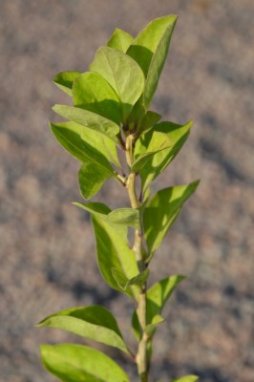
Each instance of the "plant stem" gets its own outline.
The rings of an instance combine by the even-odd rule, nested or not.
[[[147,349],[148,336],[145,330],[146,328],[146,295],[147,287],[146,282],[140,287],[140,292],[137,301],[137,314],[139,322],[141,329],[141,337],[138,346],[136,357],[136,362],[139,376],[141,382],[148,382],[148,372]],[[143,246],[143,231],[142,216],[140,211],[140,218],[139,227],[135,231],[135,236],[133,248],[135,252],[140,272],[144,271],[146,267],[145,260],[145,252]],[[131,207],[137,209],[142,205],[142,199],[140,202],[137,196],[136,183],[137,173],[130,171],[126,184],[130,201]],[[126,140],[126,158],[127,164],[131,167],[133,160],[133,153],[135,142],[133,135],[129,135]]]

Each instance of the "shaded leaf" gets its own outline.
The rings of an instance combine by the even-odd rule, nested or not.
[[[57,345],[41,345],[41,354],[43,363],[47,370],[64,382],[129,382],[129,378],[123,369],[118,366],[113,360],[98,350],[85,346],[73,344],[61,344]]]
[[[117,224],[121,224],[126,226],[130,226],[137,227],[139,224],[139,210],[131,208],[120,208],[114,210],[108,214],[108,218],[109,222]]]
[[[141,131],[148,130],[154,126],[154,125],[158,123],[161,118],[161,115],[155,112],[151,111],[147,111],[142,120],[141,123],[140,129]]]
[[[84,109],[76,107],[65,105],[56,105],[52,108],[57,114],[69,120],[77,123],[88,128],[93,129],[100,132],[105,134],[112,139],[117,142],[116,136],[119,132],[119,128],[116,123],[100,115]]]
[[[103,307],[94,305],[95,306],[83,307],[76,307],[60,311],[49,316],[42,320],[37,326],[42,327],[48,327],[62,329],[107,345],[115,347],[125,352],[129,353],[118,326],[117,322],[111,312]]]
[[[78,177],[79,179],[79,186],[81,194],[85,199],[89,199],[96,195],[99,190],[100,190],[104,183],[109,177],[108,172],[105,172],[101,167],[97,165],[92,162],[85,162],[87,163],[83,163],[79,171]]]
[[[82,139],[82,126],[77,124],[67,123],[51,123],[52,131],[56,138],[63,147],[75,157],[79,160],[84,163],[88,162],[93,163],[100,168],[103,173],[109,177],[113,176],[114,172],[112,167],[105,157],[97,150]]]
[[[156,89],[163,66],[167,55],[172,33],[177,19],[175,15],[171,15],[167,16],[161,17],[152,21],[139,33],[130,46],[127,52],[141,67],[146,77],[145,87],[143,101],[146,108],[148,106]]]
[[[182,147],[186,140],[189,134],[190,130],[192,126],[192,122],[188,122],[188,123],[184,125],[180,125],[170,122],[162,122],[154,126],[153,130],[149,130],[140,137],[139,150],[138,154],[141,154],[146,151],[149,146],[152,139],[153,135],[157,133],[166,134],[170,143],[170,147],[166,150],[162,150],[153,155],[149,157],[142,169],[140,169],[140,176],[141,176],[144,193],[146,193],[148,188],[150,184],[171,162],[175,157]]]
[[[81,74],[80,72],[74,71],[68,71],[64,72],[61,72],[56,75],[53,80],[53,81],[59,88],[70,96],[72,96],[72,87],[74,80],[76,80]]]
[[[186,185],[180,185],[163,189],[157,192],[153,198],[148,202],[144,210],[143,218],[144,220],[144,232],[149,252],[152,253],[157,250],[165,236],[179,214],[184,203],[192,194],[196,189],[200,181],[196,181]]]
[[[112,87],[100,74],[91,72],[87,72],[81,75],[80,75],[78,79],[74,82],[72,91],[73,97],[74,106],[80,107],[102,116],[108,119],[113,121],[117,124],[120,124],[122,120],[122,113],[120,101],[115,91]]]
[[[137,285],[142,286],[147,280],[149,276],[149,269],[147,268],[142,272],[140,273],[136,276],[129,280],[128,279],[127,287],[131,285]]]
[[[111,211],[108,207],[101,203],[73,203],[77,206],[86,210],[91,214],[95,233],[97,248],[97,260],[100,271],[104,279],[112,288],[127,294],[130,296],[136,296],[138,290],[136,286],[125,287],[128,281],[129,280],[138,275],[138,267],[135,256],[135,252],[129,248],[127,236],[128,232],[128,228],[127,225],[112,223],[109,217]]]
[[[111,85],[118,95],[122,103],[124,121],[127,118],[133,106],[142,94],[144,87],[144,77],[141,69],[133,59],[120,51],[109,47],[102,47],[97,52],[93,61],[90,66],[90,70],[100,74]]]
[[[111,47],[112,48],[117,49],[125,53],[132,42],[133,41],[133,37],[130,34],[123,30],[118,28],[116,28],[113,33],[108,42],[107,41],[107,46]]]

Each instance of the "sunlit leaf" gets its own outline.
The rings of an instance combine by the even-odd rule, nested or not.
[[[119,126],[114,122],[100,115],[90,111],[78,107],[74,107],[66,105],[56,105],[52,108],[56,113],[64,118],[82,125],[83,126],[105,134],[117,142],[116,136],[119,132]]]
[[[101,188],[107,179],[109,179],[109,174],[103,169],[99,166],[97,165],[93,162],[85,162],[87,163],[83,163],[79,171],[78,177],[79,179],[79,186],[81,194],[85,199],[89,199],[96,195],[97,193]]]
[[[110,311],[109,311],[103,307],[94,305],[95,306],[81,307],[76,307],[60,311],[49,316],[42,320],[37,326],[42,327],[48,327],[62,329],[107,345],[115,347],[123,351],[128,353],[128,350],[121,333],[116,320]]]
[[[60,344],[58,345],[41,345],[41,354],[44,366],[46,367],[49,372],[64,382],[129,382],[129,378],[123,369],[119,366],[110,358],[98,350],[85,346],[73,344]]]
[[[74,106],[83,108],[92,112],[100,115],[106,118],[115,122],[116,124],[120,124],[122,120],[122,113],[120,101],[115,91],[112,87],[100,74],[91,72],[86,72],[78,77],[78,79],[74,82],[72,91],[73,97]]]
[[[144,76],[138,64],[130,57],[118,50],[108,47],[102,47],[97,52],[93,61],[90,66],[90,70],[100,74],[111,85],[118,95],[122,103],[124,121],[127,118],[133,106],[142,94],[144,87]]]
[[[197,382],[199,379],[199,377],[195,375],[188,375],[178,378],[172,380],[171,382]]]
[[[133,37],[130,34],[123,30],[118,28],[116,28],[110,38],[108,42],[107,41],[107,46],[111,47],[112,48],[117,49],[125,53],[132,42],[133,41]]]

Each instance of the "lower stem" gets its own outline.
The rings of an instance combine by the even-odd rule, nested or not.
[[[139,376],[141,382],[148,382],[148,372],[147,349],[148,337],[146,331],[146,295],[147,287],[146,282],[142,285],[137,301],[137,314],[141,330],[141,337],[138,346],[136,357],[136,362]],[[140,272],[144,271],[146,267],[144,256],[143,243],[143,234],[142,229],[141,218],[139,228],[135,230],[135,238],[133,248],[135,252]],[[140,202],[137,197],[136,188],[136,174],[132,172],[128,176],[127,186],[130,202],[132,208],[140,208]]]

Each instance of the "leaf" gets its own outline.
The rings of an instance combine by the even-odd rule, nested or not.
[[[142,142],[142,138],[138,140],[135,148],[134,157],[134,161],[132,166],[132,170],[137,172],[142,169],[143,169],[147,162],[148,164],[151,157],[163,150],[168,149],[173,145],[167,134],[159,131],[153,130],[149,136],[149,142]]]
[[[133,59],[120,51],[109,47],[102,47],[97,52],[93,61],[90,66],[90,70],[99,74],[111,85],[118,95],[122,103],[124,121],[125,121],[133,106],[142,94],[144,87],[144,76],[141,69]]]
[[[180,185],[163,189],[157,192],[151,201],[148,202],[144,211],[143,218],[144,216],[144,232],[149,252],[152,253],[157,250],[168,231],[181,211],[182,206],[197,188],[199,181],[195,181],[187,185]]]
[[[176,275],[167,277],[156,283],[150,288],[148,289],[147,294],[147,302],[146,319],[147,325],[150,330],[150,335],[154,335],[155,328],[151,331],[150,325],[152,325],[156,322],[158,323],[163,322],[159,319],[161,316],[161,314],[166,303],[179,283],[186,278],[185,276],[179,275]],[[139,339],[141,331],[138,320],[136,310],[133,315],[132,321],[132,325],[137,336]]]
[[[174,14],[168,16],[160,17],[150,22],[138,35],[130,46],[127,52],[140,66],[142,68],[146,78],[143,100],[145,107],[149,105],[157,86],[159,79],[168,51],[171,38],[177,18]]]
[[[72,96],[72,87],[74,80],[76,80],[81,74],[80,72],[74,71],[68,71],[64,72],[61,72],[56,75],[53,80],[53,81],[59,88],[70,96]]]
[[[85,162],[87,163],[83,163],[79,171],[78,177],[79,179],[79,186],[81,194],[85,199],[89,199],[96,195],[99,190],[100,190],[104,183],[109,177],[108,173],[104,171],[101,167],[91,162]]]
[[[117,142],[116,136],[119,132],[119,128],[116,123],[100,115],[84,109],[76,107],[65,105],[56,105],[52,108],[57,114],[65,118],[82,125],[88,128],[93,129],[96,131],[99,131],[112,139]]]
[[[139,153],[146,152],[149,146],[152,139],[153,135],[157,133],[166,134],[168,139],[171,143],[169,148],[166,150],[162,150],[153,155],[149,157],[142,169],[140,169],[140,175],[142,180],[143,190],[145,194],[150,184],[170,163],[175,157],[182,147],[186,140],[189,134],[192,123],[193,122],[189,122],[184,125],[180,125],[170,122],[161,122],[152,129],[143,134],[140,138],[139,149]]]
[[[175,379],[173,379],[172,382],[197,382],[199,378],[198,376],[194,375],[188,375]]]
[[[129,378],[123,369],[118,366],[113,360],[98,350],[85,346],[73,344],[59,344],[57,345],[41,345],[41,354],[44,365],[48,371],[60,379],[64,382],[129,382]]]
[[[132,42],[133,41],[133,37],[130,34],[123,30],[122,29],[116,28],[113,33],[108,42],[107,41],[107,46],[112,48],[117,49],[125,53]]]
[[[127,287],[131,285],[137,285],[142,286],[147,280],[149,276],[149,269],[147,268],[142,272],[140,273],[136,276],[129,280],[128,279]]]
[[[105,157],[97,150],[82,139],[82,131],[83,127],[77,124],[69,123],[51,123],[52,131],[56,138],[62,146],[76,158],[84,163],[88,162],[93,163],[100,168],[100,171],[104,173],[108,178],[115,175],[112,167]]]
[[[120,124],[122,120],[122,113],[120,101],[115,91],[112,87],[100,74],[91,72],[86,72],[78,77],[73,86],[73,98],[74,106],[83,108],[92,112],[100,115],[108,119],[113,121],[117,124]]]
[[[128,208],[120,208],[114,210],[108,214],[108,221],[112,223],[119,224],[127,226],[130,226],[137,227],[139,223],[139,211],[138,209]]]
[[[143,118],[141,122],[141,127],[140,129],[141,131],[148,130],[153,127],[156,123],[158,123],[161,118],[160,114],[157,113],[152,111],[147,111]]]
[[[37,326],[40,327],[48,327],[62,329],[107,345],[115,347],[127,353],[129,353],[118,326],[117,322],[111,312],[103,307],[94,305],[95,306],[83,307],[76,307],[60,311],[49,316],[42,320]]]
[[[111,211],[108,207],[101,203],[73,203],[77,206],[86,210],[91,214],[95,233],[97,248],[97,260],[100,271],[106,283],[114,289],[135,297],[138,291],[137,286],[132,286],[125,288],[127,282],[139,273],[134,251],[129,248],[127,236],[128,232],[128,228],[127,225],[112,223],[109,217]]]

